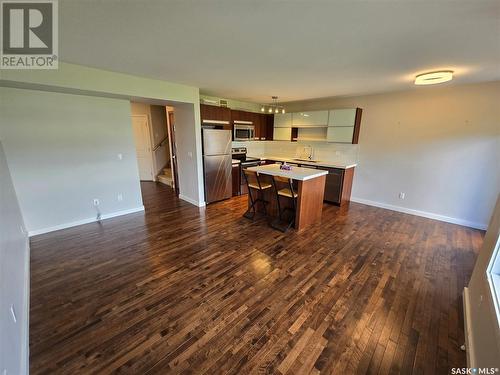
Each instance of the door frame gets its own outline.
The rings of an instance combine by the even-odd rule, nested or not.
[[[166,107],[167,126],[168,138],[169,142],[170,160],[171,167],[172,171],[172,175],[174,191],[177,197],[179,197],[178,171],[177,158],[177,152],[175,136],[175,115],[174,110],[170,110]]]
[[[149,157],[149,164],[151,172],[151,181],[156,181],[156,177],[154,174],[154,160],[153,155],[152,144],[150,120],[149,115],[143,114],[140,114],[136,115],[131,115],[133,121],[133,118],[144,118],[146,121],[147,134],[146,138],[148,143],[147,145],[149,152],[148,151]],[[137,149],[136,152],[136,161],[138,159],[137,154]],[[135,137],[134,135],[134,143],[136,142]],[[134,126],[132,122],[132,127]],[[139,164],[138,167],[139,169]]]

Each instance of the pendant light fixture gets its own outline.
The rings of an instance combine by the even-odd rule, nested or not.
[[[262,105],[261,108],[261,112],[275,113],[276,114],[280,113],[284,114],[286,112],[285,111],[284,107],[279,105],[277,96],[272,96],[272,103],[267,105]]]

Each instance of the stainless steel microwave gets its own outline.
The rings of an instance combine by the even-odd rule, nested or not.
[[[247,141],[254,140],[255,134],[255,128],[252,122],[248,121],[234,121],[234,128],[233,133],[234,137],[233,137],[235,141]]]

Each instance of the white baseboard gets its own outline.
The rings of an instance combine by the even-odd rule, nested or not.
[[[467,367],[475,368],[477,363],[475,355],[473,339],[470,312],[470,299],[469,292],[467,287],[465,287],[463,293],[463,299],[464,321],[466,354],[467,358]]]
[[[184,195],[180,194],[179,193],[179,198],[198,207],[205,207],[205,202],[200,202],[193,199]]]
[[[487,227],[487,223],[479,223],[457,218],[450,217],[442,215],[424,211],[417,210],[399,206],[383,203],[373,201],[355,197],[351,197],[351,201],[372,206],[409,214],[424,217],[441,221],[460,225],[477,229],[485,230]]]
[[[46,228],[30,231],[28,233],[29,237],[68,228],[90,223],[98,221],[96,217],[91,217],[93,218],[89,218],[67,223],[62,224]],[[142,204],[141,206],[134,208],[101,215],[101,220],[104,220],[128,214],[144,211],[144,207]]]

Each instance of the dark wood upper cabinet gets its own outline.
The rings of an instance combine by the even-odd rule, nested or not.
[[[266,136],[266,140],[273,140],[274,126],[274,114],[264,114],[265,118]]]
[[[267,140],[273,140],[274,122],[274,115],[272,114],[250,112],[241,110],[232,110],[228,108],[210,105],[200,104],[200,112],[201,120],[210,120],[229,121],[230,125],[223,127],[233,131],[234,121],[248,121],[253,123],[255,130],[254,140],[258,140],[262,141]]]
[[[240,110],[230,110],[231,116],[231,120],[233,121],[237,120],[238,121],[249,121],[254,122],[254,116],[255,114],[251,112],[248,112]]]
[[[200,104],[200,115],[202,122],[206,120],[227,121],[229,123],[219,125],[225,130],[232,130],[231,115],[231,111],[229,108],[209,105]]]
[[[200,104],[200,116],[202,121],[205,120],[231,121],[231,111],[229,108],[210,105]]]
[[[263,131],[262,122],[262,118],[261,114],[257,113],[254,113],[253,116],[254,120],[253,121],[255,131],[254,140],[265,140],[265,135]]]
[[[274,125],[273,127],[274,120],[274,116],[272,115],[260,113],[255,113],[255,119],[254,123],[255,129],[255,139],[260,141],[273,140],[273,133]]]

